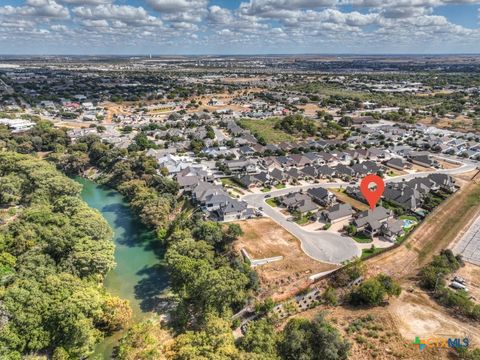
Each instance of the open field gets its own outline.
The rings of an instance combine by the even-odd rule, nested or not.
[[[240,122],[241,125],[247,128],[253,133],[257,133],[264,138],[267,143],[279,143],[285,141],[292,141],[295,139],[292,135],[288,134],[281,130],[274,129],[275,123],[276,123],[274,119],[257,120],[247,119],[241,119]]]
[[[301,250],[299,241],[292,235],[270,219],[265,218],[237,222],[245,233],[234,244],[235,249],[239,251],[244,247],[252,258],[258,259],[279,256],[283,256],[283,260],[264,265],[256,268],[258,274],[261,282],[262,293],[261,297],[271,296],[276,299],[287,298],[295,291],[297,291],[308,284],[307,280],[310,275],[333,269],[337,266],[323,263],[314,260],[309,257]]]
[[[349,204],[354,208],[360,211],[364,211],[369,209],[368,205],[361,202],[357,200],[352,198],[343,192],[339,191],[341,190],[337,188],[331,188],[333,189],[329,189],[339,200],[345,203]]]
[[[445,129],[453,130],[462,132],[466,132],[475,131],[475,128],[473,119],[463,115],[459,115],[454,119],[450,119],[445,117],[438,119],[434,119],[430,116],[418,120],[418,123],[429,126],[434,126],[438,128]]]

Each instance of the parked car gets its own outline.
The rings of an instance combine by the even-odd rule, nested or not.
[[[454,281],[453,280],[450,284],[450,288],[451,287],[458,290],[465,290],[463,291],[468,292],[468,288],[464,285],[458,282]]]
[[[271,196],[272,195],[268,194],[264,197],[267,198],[271,198]]]

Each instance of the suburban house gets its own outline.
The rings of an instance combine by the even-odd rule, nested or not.
[[[430,157],[432,156],[426,155],[408,155],[408,160],[415,164],[425,167],[438,167],[438,162],[435,160]]]
[[[180,190],[184,192],[184,193],[188,193],[192,191],[197,185],[200,181],[200,177],[193,175],[195,176],[187,176],[177,175],[176,180],[179,186]]]
[[[192,191],[192,200],[197,204],[205,211],[215,218],[220,221],[227,221],[238,220],[248,218],[254,215],[253,210],[248,207],[246,202],[237,200],[232,198],[224,191],[222,186],[213,184],[206,182],[200,182]]]
[[[380,233],[381,231],[382,236],[386,238],[388,240],[393,242],[394,241],[400,236],[404,235],[403,220],[395,219],[390,219],[383,223],[382,222]]]
[[[383,195],[384,199],[392,203],[400,206],[406,210],[414,211],[420,207],[422,202],[423,196],[416,188],[410,187],[408,183],[400,184],[395,184],[389,183],[385,188]]]
[[[307,193],[313,200],[315,202],[322,206],[326,207],[332,205],[336,200],[336,198],[334,194],[324,188],[320,187],[316,187],[318,188],[311,188],[307,190]]]
[[[290,212],[297,211],[303,214],[304,213],[315,211],[318,207],[307,194],[300,193],[299,191],[295,193],[291,193],[286,195],[279,198],[281,205],[285,206]]]
[[[411,168],[411,164],[404,161],[400,158],[392,158],[386,162],[385,165],[387,166],[401,171],[405,169],[406,168]]]
[[[319,212],[317,216],[319,220],[323,221],[327,223],[335,223],[344,220],[350,219],[354,213],[354,211],[350,204],[338,203],[325,210]]]
[[[256,164],[249,160],[233,160],[229,161],[225,161],[225,164],[230,171],[236,173],[242,172],[251,173],[255,173],[257,169],[256,168]]]
[[[382,224],[383,223],[390,219],[393,219],[393,212],[381,206],[377,206],[374,210],[369,210],[359,213],[356,219],[354,219],[353,224],[357,229],[357,231],[361,231],[368,236],[372,237],[376,235],[380,232]]]
[[[215,185],[211,183],[207,182],[200,182],[193,188],[192,193],[192,198],[193,202],[197,203],[202,207],[206,207],[206,203],[212,198],[212,196],[224,195],[228,196],[221,185]]]
[[[279,183],[283,183],[287,181],[287,177],[285,173],[281,170],[277,168],[274,168],[269,174],[270,178],[273,180],[278,182]]]
[[[257,178],[253,175],[245,174],[247,175],[240,176],[242,175],[237,175],[232,178],[233,180],[242,186],[248,189],[257,187],[258,186],[262,184],[262,182]]]
[[[219,208],[214,211],[214,216],[220,221],[228,222],[229,221],[233,221],[250,218],[255,215],[253,209],[247,207],[247,202],[237,200],[232,198],[228,198],[228,200],[220,205]]]
[[[458,187],[456,186],[455,181],[452,177],[446,174],[436,173],[428,175],[428,179],[430,180],[440,189],[444,191],[452,193],[457,191]]]
[[[336,176],[344,180],[348,180],[356,175],[354,170],[350,167],[342,164],[335,166],[335,170]]]
[[[383,173],[383,168],[377,165],[375,162],[371,161],[363,161],[365,162],[354,164],[351,168],[355,175],[355,176],[360,177],[364,176],[368,174],[379,174]]]

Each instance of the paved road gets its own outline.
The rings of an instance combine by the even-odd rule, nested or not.
[[[273,197],[281,196],[296,191],[319,187],[332,188],[345,187],[349,183],[341,182],[331,183],[313,184],[291,187],[272,191],[267,193],[249,194],[243,196],[242,199],[255,208],[263,207],[263,212],[278,224],[298,238],[300,240],[302,249],[309,257],[324,262],[339,264],[356,256],[361,256],[361,251],[354,240],[347,236],[343,236],[336,233],[325,231],[308,231],[293,222],[289,222],[285,216],[265,203],[266,196]],[[442,173],[453,175],[468,172],[476,169],[476,164],[470,160],[462,161],[463,165],[457,168],[451,169],[439,169],[435,172]],[[387,179],[386,182],[397,182],[410,180],[414,178],[429,176],[433,172],[423,172],[403,175],[393,178]]]

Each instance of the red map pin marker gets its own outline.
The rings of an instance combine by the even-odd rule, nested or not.
[[[384,191],[385,184],[382,178],[378,176],[373,174],[369,174],[362,179],[360,185],[360,189],[362,194],[365,198],[373,211],[378,201],[381,197]],[[375,184],[374,190],[369,187],[371,183]]]

